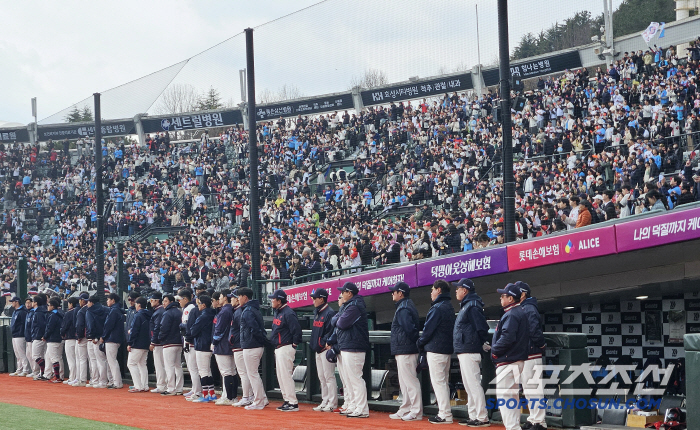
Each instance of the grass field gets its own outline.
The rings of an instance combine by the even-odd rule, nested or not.
[[[8,404],[4,403],[0,403],[0,430],[13,430],[17,429],[26,430],[43,430],[47,429],[58,430],[105,430],[109,429],[120,430],[132,429],[135,427],[129,427],[113,424],[83,419],[26,407]]]

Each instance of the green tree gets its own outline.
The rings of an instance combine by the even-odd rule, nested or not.
[[[81,120],[85,122],[89,122],[94,121],[93,115],[91,110],[87,105],[83,107],[81,114]]]
[[[201,97],[197,103],[196,110],[209,110],[220,109],[224,107],[224,106],[221,100],[221,97],[218,91],[212,87]]]
[[[613,27],[614,37],[618,37],[638,32],[644,31],[651,22],[670,22],[675,21],[675,4],[674,0],[624,0],[619,7],[613,14]]]
[[[80,110],[76,106],[69,112],[65,118],[65,121],[69,123],[80,122],[82,121],[82,115]]]
[[[512,59],[520,59],[540,55],[551,52],[571,48],[589,43],[592,36],[600,34],[599,29],[603,21],[602,15],[595,18],[591,17],[590,11],[581,11],[566,20],[562,23],[556,23],[552,26],[536,35],[532,33],[528,33],[523,35],[519,43],[515,48],[512,55]]]

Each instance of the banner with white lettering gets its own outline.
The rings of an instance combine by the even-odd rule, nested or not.
[[[239,124],[243,122],[241,110],[236,109],[213,112],[206,112],[171,116],[167,117],[153,118],[143,118],[141,121],[144,129],[144,133],[158,133],[166,131],[177,131],[227,126]]]
[[[0,129],[0,142],[5,143],[25,143],[30,141],[28,131],[26,127],[22,128]]]
[[[301,115],[307,115],[320,114],[326,112],[346,110],[354,108],[351,92],[337,95],[308,99],[278,103],[261,105],[256,106],[256,120],[259,121],[275,119],[281,117],[287,117]]]
[[[468,73],[449,77],[434,78],[385,87],[368,90],[361,93],[362,100],[364,105],[368,106],[380,104],[387,104],[393,101],[397,101],[422,98],[430,96],[463,91],[473,88],[471,73]]]
[[[94,123],[74,123],[76,124],[38,126],[39,141],[44,141],[61,139],[78,139],[84,137],[95,135],[95,127]],[[127,135],[131,134],[135,134],[135,124],[132,119],[124,121],[117,121],[103,122],[101,127],[102,137],[110,137]]]
[[[582,67],[582,63],[578,51],[571,51],[573,52],[564,53],[534,60],[526,61],[518,61],[510,64],[511,77],[525,79],[560,72],[569,69],[574,69]],[[484,82],[487,87],[499,84],[500,78],[499,69],[495,68],[482,71]]]

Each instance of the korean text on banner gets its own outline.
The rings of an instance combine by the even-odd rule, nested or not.
[[[419,262],[416,266],[417,280],[418,286],[423,286],[432,285],[436,280],[441,279],[449,281],[455,281],[467,277],[469,278],[504,273],[508,271],[508,264],[506,247],[499,247],[501,248],[490,249],[451,256],[441,258],[424,262]]]
[[[288,305],[292,308],[296,308],[308,306],[313,306],[313,301],[312,294],[316,289],[323,288],[327,290],[329,294],[328,300],[329,302],[337,300],[339,294],[337,290],[338,284],[338,278],[331,279],[292,287],[284,288],[284,290],[287,295]]]
[[[614,226],[600,228],[571,233],[533,241],[521,242],[507,246],[508,266],[510,271],[519,270],[564,262],[607,255],[616,253]]]
[[[614,225],[618,252],[623,252],[700,238],[700,208],[695,208],[690,210],[670,212],[661,216],[656,216]]]
[[[410,264],[405,266],[365,272],[355,275],[345,277],[338,279],[338,287],[342,286],[346,282],[353,282],[358,288],[359,294],[365,296],[390,292],[389,288],[399,282],[404,282],[413,288],[417,286],[416,279],[416,269],[415,264]]]

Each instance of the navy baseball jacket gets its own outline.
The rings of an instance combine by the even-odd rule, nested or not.
[[[150,323],[152,315],[151,311],[147,309],[142,309],[133,314],[131,327],[129,329],[129,335],[127,344],[134,349],[148,350],[150,345]]]
[[[216,310],[212,308],[205,308],[204,310],[199,312],[197,317],[192,326],[190,327],[189,332],[193,339],[195,351],[204,351],[208,352],[211,351],[212,337],[214,326],[214,322],[216,315]]]
[[[365,303],[362,296],[356,295],[346,302],[343,306],[343,311],[336,322],[338,346],[341,351],[356,352],[362,352],[366,351],[370,348],[369,339],[368,321]]]
[[[475,293],[471,292],[464,297],[460,304],[461,307],[456,319],[453,332],[453,339],[454,353],[458,354],[465,353],[481,353],[483,350],[483,345],[490,340],[489,332],[489,327],[483,312],[483,300]]]
[[[46,342],[56,343],[60,343],[62,341],[61,334],[61,328],[63,320],[63,311],[56,309],[52,311],[47,313],[47,320],[45,330],[43,337]]]
[[[259,302],[256,300],[249,300],[242,308],[240,327],[240,340],[242,349],[251,349],[265,346],[268,342],[266,330],[265,330],[262,316],[259,307]]]
[[[47,316],[47,306],[43,305],[35,308],[34,315],[32,322],[32,327],[31,332],[32,340],[40,340],[44,337],[46,329]]]
[[[108,312],[105,321],[102,337],[105,343],[107,342],[120,344],[125,341],[124,330],[121,329],[124,325],[124,315],[119,307],[116,303],[108,308]]]
[[[453,354],[453,331],[455,319],[455,314],[451,299],[449,294],[440,294],[433,302],[427,314],[422,335],[417,342],[417,346],[423,349],[427,352],[431,352],[441,354]]]
[[[214,319],[214,331],[212,337],[212,342],[214,345],[214,349],[213,353],[217,355],[232,355],[232,348],[229,340],[230,334],[231,323],[233,319],[233,308],[230,303],[226,303],[220,310]]]
[[[528,359],[529,343],[529,332],[526,313],[519,304],[514,304],[504,309],[505,313],[499,322],[493,337],[491,353],[493,361],[496,367]]]
[[[241,306],[239,306],[234,309],[232,321],[231,320],[230,336],[229,341],[231,345],[234,352],[242,349],[241,345],[240,334],[240,324],[242,312],[243,310]]]
[[[165,348],[167,347],[182,346],[183,344],[183,340],[179,330],[179,325],[181,321],[181,313],[178,307],[176,307],[176,303],[170,303],[165,309],[162,315],[158,336],[159,343]]]
[[[86,322],[87,306],[83,306],[78,309],[75,318],[75,328],[76,338],[79,340],[86,338]]]
[[[419,352],[416,342],[419,337],[419,314],[413,302],[410,298],[405,298],[395,303],[396,310],[391,327],[391,336],[390,340],[391,354],[395,355],[414,354],[418,354]]]
[[[32,334],[33,320],[35,313],[35,309],[33,308],[28,310],[26,315],[25,322],[24,333],[25,341],[27,342],[31,342],[33,341]]]
[[[333,332],[333,327],[331,323],[332,318],[336,315],[336,312],[326,303],[314,309],[314,320],[310,340],[312,348],[316,353],[320,353],[324,350],[329,338]]]
[[[543,356],[546,344],[542,330],[539,311],[537,304],[537,299],[534,297],[529,297],[521,302],[521,306],[527,317],[529,332],[529,346],[528,359],[538,359]]]
[[[86,319],[86,338],[91,340],[94,339],[99,339],[102,335],[104,331],[105,320],[108,312],[106,307],[99,303],[96,303],[87,308]]]
[[[12,338],[21,338],[25,337],[25,323],[27,315],[27,310],[24,305],[22,305],[14,311],[12,315],[10,324],[11,328]]]
[[[64,314],[60,332],[61,335],[64,340],[72,340],[76,339],[75,320],[78,311],[77,307],[69,310]]]
[[[270,339],[272,344],[277,348],[288,345],[297,345],[301,343],[302,337],[302,331],[295,311],[285,304],[279,308],[274,310],[274,317]]]
[[[149,325],[151,340],[151,344],[156,345],[160,345],[159,338],[160,327],[161,321],[165,308],[160,304],[153,312]]]

